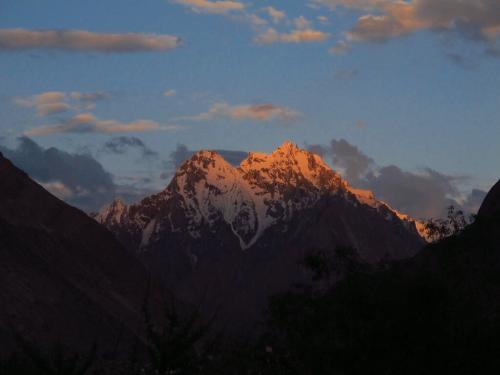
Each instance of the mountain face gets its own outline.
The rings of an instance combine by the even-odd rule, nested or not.
[[[489,192],[485,198],[482,204],[478,213],[478,218],[487,218],[496,215],[500,215],[500,181],[498,181]]]
[[[370,192],[353,189],[318,156],[286,142],[271,154],[251,153],[236,169],[215,152],[201,151],[195,154],[179,168],[172,181],[164,191],[129,206],[117,200],[98,214],[95,219],[111,230],[130,251],[138,253],[155,273],[178,292],[208,311],[218,311],[227,318],[246,316],[251,320],[265,303],[267,296],[289,287],[291,283],[303,280],[307,276],[298,264],[309,251],[320,250],[332,251],[335,247],[348,246],[356,248],[363,260],[374,263],[382,260],[407,258],[415,254],[424,242],[418,232],[420,228],[418,223],[392,209],[384,203],[376,200]]]
[[[83,213],[59,200],[46,191],[0,154],[0,352],[13,350],[11,330],[44,345],[51,345],[58,340],[76,350],[88,350],[94,340],[98,343],[99,349],[105,352],[121,349],[135,341],[143,329],[142,308],[150,277],[143,265],[132,254],[128,254],[110,232]]]

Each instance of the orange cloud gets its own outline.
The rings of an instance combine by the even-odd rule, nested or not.
[[[391,39],[408,35],[420,30],[441,31],[445,30],[454,31],[458,35],[463,35],[470,39],[475,39],[488,42],[491,50],[500,35],[500,3],[496,0],[476,0],[472,1],[454,0],[413,0],[409,1],[393,0],[316,0],[315,2],[329,7],[335,10],[338,6],[359,11],[370,11],[370,13],[360,16],[353,27],[346,34],[345,40],[330,50],[335,53],[341,53],[346,51],[350,48],[350,44],[356,42],[383,42]]]
[[[318,30],[310,29],[297,29],[292,31],[288,33],[278,33],[274,28],[270,28],[263,33],[254,38],[254,41],[259,44],[269,44],[278,42],[281,43],[290,43],[313,42],[318,42],[327,40],[329,38],[329,34]]]
[[[49,115],[63,112],[68,110],[71,108],[65,101],[65,94],[61,92],[53,91],[39,94],[32,97],[24,98],[18,98],[14,100],[16,104],[22,107],[32,107],[36,108],[38,116],[45,116]]]
[[[182,128],[176,125],[161,125],[154,121],[141,119],[126,123],[113,120],[103,120],[96,118],[92,113],[81,113],[54,125],[46,125],[28,130],[24,134],[28,136],[45,136],[53,134],[68,133],[99,133],[108,134],[115,133],[138,132],[160,131],[175,130]]]
[[[193,11],[198,12],[212,13],[219,14],[224,14],[231,11],[240,11],[244,9],[245,5],[241,2],[225,0],[226,1],[193,0],[173,0],[173,2],[179,4],[184,5],[190,7]]]
[[[56,49],[70,51],[118,52],[161,51],[166,51],[180,46],[180,40],[177,36],[164,35],[128,33],[122,34],[99,33],[77,30],[58,30],[36,31],[18,28],[16,29],[0,29],[0,50],[46,49]]]
[[[246,105],[238,105],[232,106],[224,102],[220,102],[213,105],[208,111],[195,116],[186,117],[182,119],[197,121],[204,121],[216,118],[227,118],[238,121],[248,120],[260,122],[265,122],[277,119],[288,121],[296,119],[299,113],[287,107],[283,107],[268,103],[264,104]]]

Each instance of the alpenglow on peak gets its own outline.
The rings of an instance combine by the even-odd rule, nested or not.
[[[203,150],[195,153],[179,167],[171,182],[164,191],[125,208],[121,205],[111,205],[97,216],[97,220],[111,227],[113,223],[130,227],[127,231],[141,234],[138,241],[141,247],[147,248],[151,242],[159,241],[161,234],[167,231],[186,231],[194,239],[202,238],[208,227],[211,232],[226,225],[238,240],[242,249],[246,249],[255,244],[267,229],[277,224],[285,225],[301,211],[312,208],[321,200],[336,197],[353,205],[363,205],[380,212],[388,220],[402,220],[410,226],[415,226],[412,220],[403,216],[375,198],[367,199],[366,193],[353,189],[329,166],[319,156],[301,148],[288,140],[271,153],[250,152],[238,167],[231,166],[218,152]]]

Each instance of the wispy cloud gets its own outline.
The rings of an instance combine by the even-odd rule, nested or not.
[[[56,91],[52,91],[50,92],[45,92],[31,97],[23,98],[16,98],[14,101],[16,104],[22,107],[35,108],[38,116],[45,116],[58,113],[64,112],[70,109],[72,107],[65,102],[65,93]]]
[[[302,15],[291,20],[290,21],[287,17],[283,12],[283,16],[286,21],[288,31],[280,31],[273,27],[261,28],[253,41],[258,44],[287,43],[299,43],[320,42],[329,39],[330,35],[328,33],[315,29],[312,22],[303,16]],[[270,15],[273,19],[277,16],[272,17],[273,12],[270,12]]]
[[[284,11],[279,10],[271,6],[269,6],[262,9],[267,13],[274,23],[279,23],[282,21],[286,20],[287,18],[286,12]]]
[[[177,93],[175,89],[169,89],[165,91],[163,95],[166,97],[173,97],[177,95]]]
[[[288,19],[287,13],[272,6],[260,8],[253,8],[241,2],[235,1],[182,0],[172,0],[173,3],[180,4],[188,7],[193,11],[198,13],[219,14],[226,16],[234,20],[248,24],[253,28],[256,33],[253,41],[258,44],[285,43],[298,43],[317,42],[327,40],[330,36],[328,33],[315,29],[310,21],[303,16],[300,16],[292,20]],[[275,27],[268,27],[272,21]],[[264,12],[265,16],[260,17]]]
[[[162,125],[155,121],[141,119],[130,122],[122,122],[115,120],[103,120],[96,118],[92,113],[81,113],[53,125],[46,125],[30,129],[24,133],[28,136],[45,136],[53,134],[68,133],[84,134],[85,133],[101,133],[105,134],[135,132],[166,131],[178,130],[183,127],[176,125]]]
[[[199,0],[171,0],[175,3],[189,7],[193,11],[201,13],[226,14],[232,11],[241,11],[245,9],[245,4],[241,2],[235,1],[224,0],[219,1]]]
[[[87,110],[95,107],[96,102],[109,98],[109,94],[102,92],[86,92],[88,93],[74,91],[68,94],[60,91],[50,91],[27,97],[15,98],[14,101],[18,106],[29,108],[36,108],[37,116],[42,117],[50,115],[57,114],[71,110],[85,109]]]
[[[284,43],[291,43],[314,42],[319,42],[327,40],[330,36],[329,34],[318,30],[312,29],[296,29],[291,31],[287,33],[281,33],[273,28],[268,28],[264,33],[258,35],[254,38],[254,42],[261,44]]]
[[[131,33],[116,34],[110,33],[100,33],[78,30],[31,30],[18,28],[16,29],[0,29],[0,51],[9,51],[35,49],[55,49],[69,51],[83,51],[104,52],[108,53],[115,52],[165,51],[176,48],[180,45],[180,38],[176,36],[166,35]]]
[[[206,121],[215,118],[225,118],[237,121],[249,120],[259,122],[266,122],[278,119],[278,120],[289,121],[295,120],[299,116],[298,112],[292,109],[268,103],[264,104],[242,105],[230,105],[225,102],[220,102],[212,105],[212,107],[206,112],[193,116],[183,117],[184,120],[201,121]]]

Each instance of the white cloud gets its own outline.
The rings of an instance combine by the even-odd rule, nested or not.
[[[180,40],[177,36],[167,35],[145,34],[133,33],[116,34],[108,33],[97,33],[79,30],[54,30],[36,31],[19,28],[15,29],[0,29],[0,50],[50,49],[56,49],[70,51],[116,52],[162,51],[166,51],[180,46]]]

